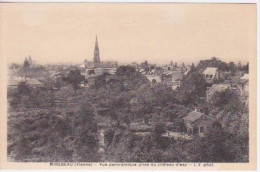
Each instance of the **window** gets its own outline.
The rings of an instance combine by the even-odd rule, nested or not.
[[[204,127],[200,127],[199,133],[200,131],[200,133],[204,133]]]

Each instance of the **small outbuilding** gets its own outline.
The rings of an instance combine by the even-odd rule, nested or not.
[[[196,109],[195,110],[189,113],[188,114],[188,115],[183,118],[185,126],[186,126],[188,136],[189,135],[196,135],[201,136],[203,137],[206,130],[206,128],[207,128],[211,125],[212,121],[208,116],[201,112]]]

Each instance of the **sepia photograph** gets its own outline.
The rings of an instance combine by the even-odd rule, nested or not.
[[[208,163],[209,166],[230,164],[229,168],[256,169],[256,14],[256,4],[162,3],[0,3],[0,57],[5,69],[1,69],[1,141],[1,154],[0,169],[4,167],[4,163],[17,167],[24,164],[45,164],[49,167],[54,166],[74,166],[77,162],[92,168],[113,163],[123,166],[127,163],[138,165],[144,163],[155,164],[174,169],[180,163],[185,168],[192,167],[196,163]]]

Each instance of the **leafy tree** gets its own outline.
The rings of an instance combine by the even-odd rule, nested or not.
[[[130,119],[132,115],[131,111],[130,110],[130,100],[128,96],[127,98],[127,94],[123,94],[123,93],[114,97],[110,97],[110,99],[106,107],[105,111],[106,115],[107,115],[110,117],[111,121],[115,122],[117,126],[121,126],[125,124],[128,125],[130,124]]]
[[[80,88],[80,83],[85,79],[83,75],[82,76],[80,70],[76,69],[77,70],[71,70],[67,77],[67,82],[71,84],[72,85],[75,92],[76,95],[76,91]]]
[[[197,104],[201,97],[205,97],[206,93],[207,84],[203,76],[199,73],[197,69],[192,70],[187,76],[183,78],[183,81],[180,87],[181,88],[176,89],[175,93],[174,91],[175,96],[174,96],[176,101],[180,103],[187,104],[185,105],[192,104]]]
[[[124,90],[126,91],[138,89],[141,85],[148,84],[149,82],[147,78],[137,71],[136,71],[134,67],[130,66],[121,66],[117,69],[116,74],[116,76],[124,86]]]
[[[77,161],[96,161],[99,159],[98,152],[99,145],[97,132],[98,132],[97,124],[94,117],[94,110],[91,104],[87,103],[83,103],[80,108],[74,121],[73,129],[74,128],[75,142],[74,142],[76,150],[75,152],[77,159]]]
[[[140,65],[142,69],[145,69],[145,71],[149,71],[149,66],[148,61],[145,61],[140,64],[142,65]]]
[[[107,79],[109,75],[108,73],[105,73],[95,78],[94,82],[95,84],[95,89],[104,88],[106,88],[107,83]]]
[[[30,94],[30,90],[29,86],[26,82],[22,81],[23,82],[19,82],[17,87],[18,95],[18,96],[23,95],[29,95]]]
[[[24,71],[21,73],[25,73],[25,78],[27,78],[29,74],[30,65],[31,65],[29,61],[28,62],[27,58],[24,60],[23,67],[21,70]]]
[[[229,62],[228,64],[228,68],[231,73],[232,77],[233,76],[236,74],[237,68],[237,66],[233,63],[235,62]]]
[[[93,88],[79,89],[79,85],[84,79],[79,70],[72,69],[66,78],[66,82],[72,85],[75,92],[81,93],[73,97],[73,90],[67,87],[63,87],[55,91],[51,91],[55,85],[55,81],[49,80],[43,88],[29,88],[25,83],[21,83],[18,89],[13,92],[8,91],[8,101],[14,104],[16,95],[20,94],[19,105],[19,112],[15,111],[14,106],[10,107],[11,111],[8,117],[8,156],[17,161],[80,161],[87,162],[100,161],[99,144],[99,132],[98,123],[110,123],[111,127],[104,131],[105,151],[102,155],[102,160],[112,162],[248,162],[248,110],[240,100],[240,96],[230,90],[214,94],[212,104],[205,104],[199,97],[204,97],[207,85],[201,74],[201,69],[210,66],[222,67],[223,70],[230,70],[229,66],[216,58],[212,59],[200,62],[197,66],[193,66],[189,74],[184,77],[181,87],[174,91],[169,87],[161,83],[152,84],[140,73],[130,66],[120,66],[117,70],[115,75],[103,74],[95,78]],[[185,131],[185,127],[181,117],[187,114],[194,105],[203,105],[215,121],[211,128],[207,127],[205,137],[199,137],[189,141],[175,141],[162,135],[166,130],[166,125],[171,126],[173,131],[180,132]],[[147,122],[140,127],[133,128],[141,118]],[[53,98],[60,100],[61,104],[51,104]],[[30,108],[42,108],[46,106],[48,109],[39,111]],[[31,67],[30,71],[35,70]]]
[[[63,108],[61,109],[52,109],[36,111],[24,112],[18,115],[13,113],[8,118],[8,155],[15,161],[38,161],[42,162],[59,161],[80,161],[84,162],[91,161],[91,162],[99,160],[98,150],[97,127],[94,119],[93,110],[87,104],[83,104],[82,108],[67,115]]]
[[[190,70],[192,73],[195,69],[196,71],[196,68],[193,62],[192,64]]]
[[[31,64],[30,63],[27,59],[27,57],[24,61],[23,66],[24,69],[29,69]]]
[[[27,103],[26,106],[29,107],[46,107],[53,106],[54,104],[54,98],[53,91],[47,90],[49,89],[41,88],[33,88],[32,90],[31,88],[30,96],[29,100],[25,103]]]
[[[234,62],[227,63],[223,62],[217,58],[215,57],[210,58],[212,59],[206,60],[201,60],[198,65],[197,68],[203,70],[204,70],[208,67],[215,67],[219,69],[221,71],[231,72],[232,75],[234,75],[237,70],[237,66],[234,63]]]
[[[242,113],[244,108],[244,104],[240,101],[240,99],[239,95],[235,92],[229,89],[225,89],[227,90],[220,92],[216,92],[214,95],[212,100],[214,105],[219,108],[224,110],[224,111],[228,113],[228,112],[232,113],[234,112],[238,112]]]
[[[230,142],[232,139],[232,135],[229,134],[224,131],[221,124],[218,121],[214,122],[211,128],[209,128],[206,134],[206,137],[201,139],[202,140],[197,140],[201,143],[196,142],[196,140],[194,144],[198,144],[196,148],[191,152],[189,153],[193,153],[193,161],[198,162],[206,162],[204,161],[211,162],[230,162],[234,161],[236,155],[235,154],[232,148],[232,142]]]
[[[168,120],[167,121],[173,122],[175,120],[179,118],[181,118],[186,115],[189,111],[185,106],[176,104],[175,103],[171,103],[173,104],[170,104],[166,107],[163,109],[164,118]]]
[[[247,64],[243,66],[242,66],[241,70],[245,72],[245,73],[249,73],[249,63],[247,61]]]
[[[136,119],[140,118],[144,119],[148,116],[152,115],[152,118],[157,117],[161,114],[161,110],[169,104],[173,103],[174,99],[173,92],[171,88],[167,86],[162,84],[152,86],[148,85],[144,85],[139,88],[134,95],[136,95],[131,99],[130,103],[131,105],[131,109]]]

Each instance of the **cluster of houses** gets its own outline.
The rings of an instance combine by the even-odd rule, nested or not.
[[[227,80],[225,76],[229,73],[220,71],[217,67],[208,67],[201,71],[200,71],[209,86],[206,92],[206,101],[210,103],[216,92],[220,92],[229,89],[237,92],[240,96],[242,101],[248,106],[249,86],[249,74],[243,73],[239,74],[236,78],[232,78]],[[95,46],[93,62],[85,60],[83,64],[72,67],[60,66],[51,66],[47,67],[51,78],[58,78],[63,76],[69,73],[69,71],[75,68],[80,70],[82,75],[84,75],[87,82],[83,81],[80,86],[83,87],[88,87],[88,83],[94,81],[95,77],[105,73],[111,74],[111,75],[115,74],[118,66],[117,62],[100,62],[98,42],[97,44],[97,37]],[[170,62],[170,64],[162,66],[150,65],[145,68],[140,65],[136,63],[129,64],[134,67],[138,71],[145,76],[152,83],[161,83],[165,84],[170,87],[174,90],[180,86],[183,79],[189,72],[191,67],[187,66],[183,63],[178,66],[177,63]],[[190,140],[194,136],[204,136],[205,131],[208,126],[212,123],[212,119],[205,114],[201,108],[197,108],[194,110],[187,114],[183,119],[185,125],[187,130],[185,133],[181,133],[169,131],[163,134],[163,137],[172,137],[177,139],[181,138],[185,140]],[[9,74],[9,78],[8,87],[11,88],[17,87],[19,83],[23,81],[32,86],[41,86],[42,84],[40,81],[34,78],[29,78],[18,76],[19,69],[15,66],[10,67]],[[27,61],[35,65],[35,63],[31,60],[31,56]]]
[[[36,79],[31,78],[27,78],[19,76],[10,76],[9,79],[8,84],[8,88],[17,88],[17,86],[18,86],[20,82],[25,82],[32,87],[39,87],[43,86],[43,83]]]
[[[218,70],[217,68],[213,67],[207,67],[203,72],[203,76],[208,84],[212,85],[211,86],[207,88],[206,95],[206,100],[207,102],[211,102],[216,92],[221,92],[226,90],[229,89],[235,92],[239,95],[240,95],[240,99],[244,102],[247,107],[248,103],[249,99],[248,100],[249,92],[249,74],[245,73],[244,74],[242,73],[236,77],[230,80],[225,80],[224,77],[225,75]],[[187,129],[187,133],[188,135],[199,136],[204,136],[204,133],[207,128],[212,124],[212,120],[209,116],[204,113],[202,109],[197,108],[193,111],[191,111],[188,115],[183,118],[183,120]],[[219,80],[220,78],[222,82],[214,84],[214,80]]]
[[[226,77],[231,73],[222,71],[215,67],[208,67],[200,71],[204,78],[208,86],[206,92],[206,101],[211,102],[216,92],[221,92],[229,89],[235,92],[239,95],[241,100],[248,106],[249,86],[249,74],[239,72],[234,78]],[[168,131],[162,134],[163,137],[169,138],[173,138],[179,140],[190,140],[197,136],[203,137],[207,128],[212,124],[213,120],[209,116],[204,113],[203,109],[197,107],[192,111],[190,112],[182,118],[184,124],[187,132],[180,132]],[[179,67],[171,62],[169,65],[159,67],[155,67],[152,69],[146,70],[134,63],[133,66],[135,66],[137,70],[147,77],[151,83],[160,82],[172,87],[173,90],[180,86],[182,81],[183,77],[189,73],[191,67],[187,67],[183,64]],[[143,132],[140,132],[139,135],[143,135]]]
[[[189,72],[189,68],[191,67],[186,67],[184,63],[183,62],[181,66],[176,65],[178,64],[176,62],[175,64],[171,61],[170,65],[158,66],[153,65],[153,67],[149,67],[148,70],[143,68],[139,65],[136,63],[131,63],[130,65],[136,68],[136,70],[145,75],[148,80],[152,83],[162,83],[169,86],[174,90],[179,87],[183,78]]]
[[[15,64],[11,64],[9,67],[8,74],[8,88],[12,89],[13,88],[17,88],[18,84],[21,82],[25,82],[32,87],[36,87],[43,86],[43,83],[39,81],[40,79],[40,77],[39,76],[35,74],[38,78],[34,77],[35,78],[28,77],[24,74],[21,74],[25,72],[23,71],[21,71],[22,66],[21,68],[19,65]],[[26,56],[25,61],[29,64],[30,68],[34,68],[38,66],[37,65],[32,59],[30,55],[28,58]]]
[[[235,77],[231,78],[227,80],[224,79],[224,74],[220,72],[217,68],[209,67],[204,70],[203,75],[207,83],[212,84],[211,86],[207,88],[206,95],[206,100],[207,102],[211,102],[212,98],[216,92],[219,92],[229,89],[236,92],[240,95],[241,100],[247,105],[248,105],[249,98],[248,100],[249,92],[249,74],[245,73],[239,73],[239,75]],[[221,79],[221,82],[219,83],[214,83],[214,80],[218,80],[216,79]]]

